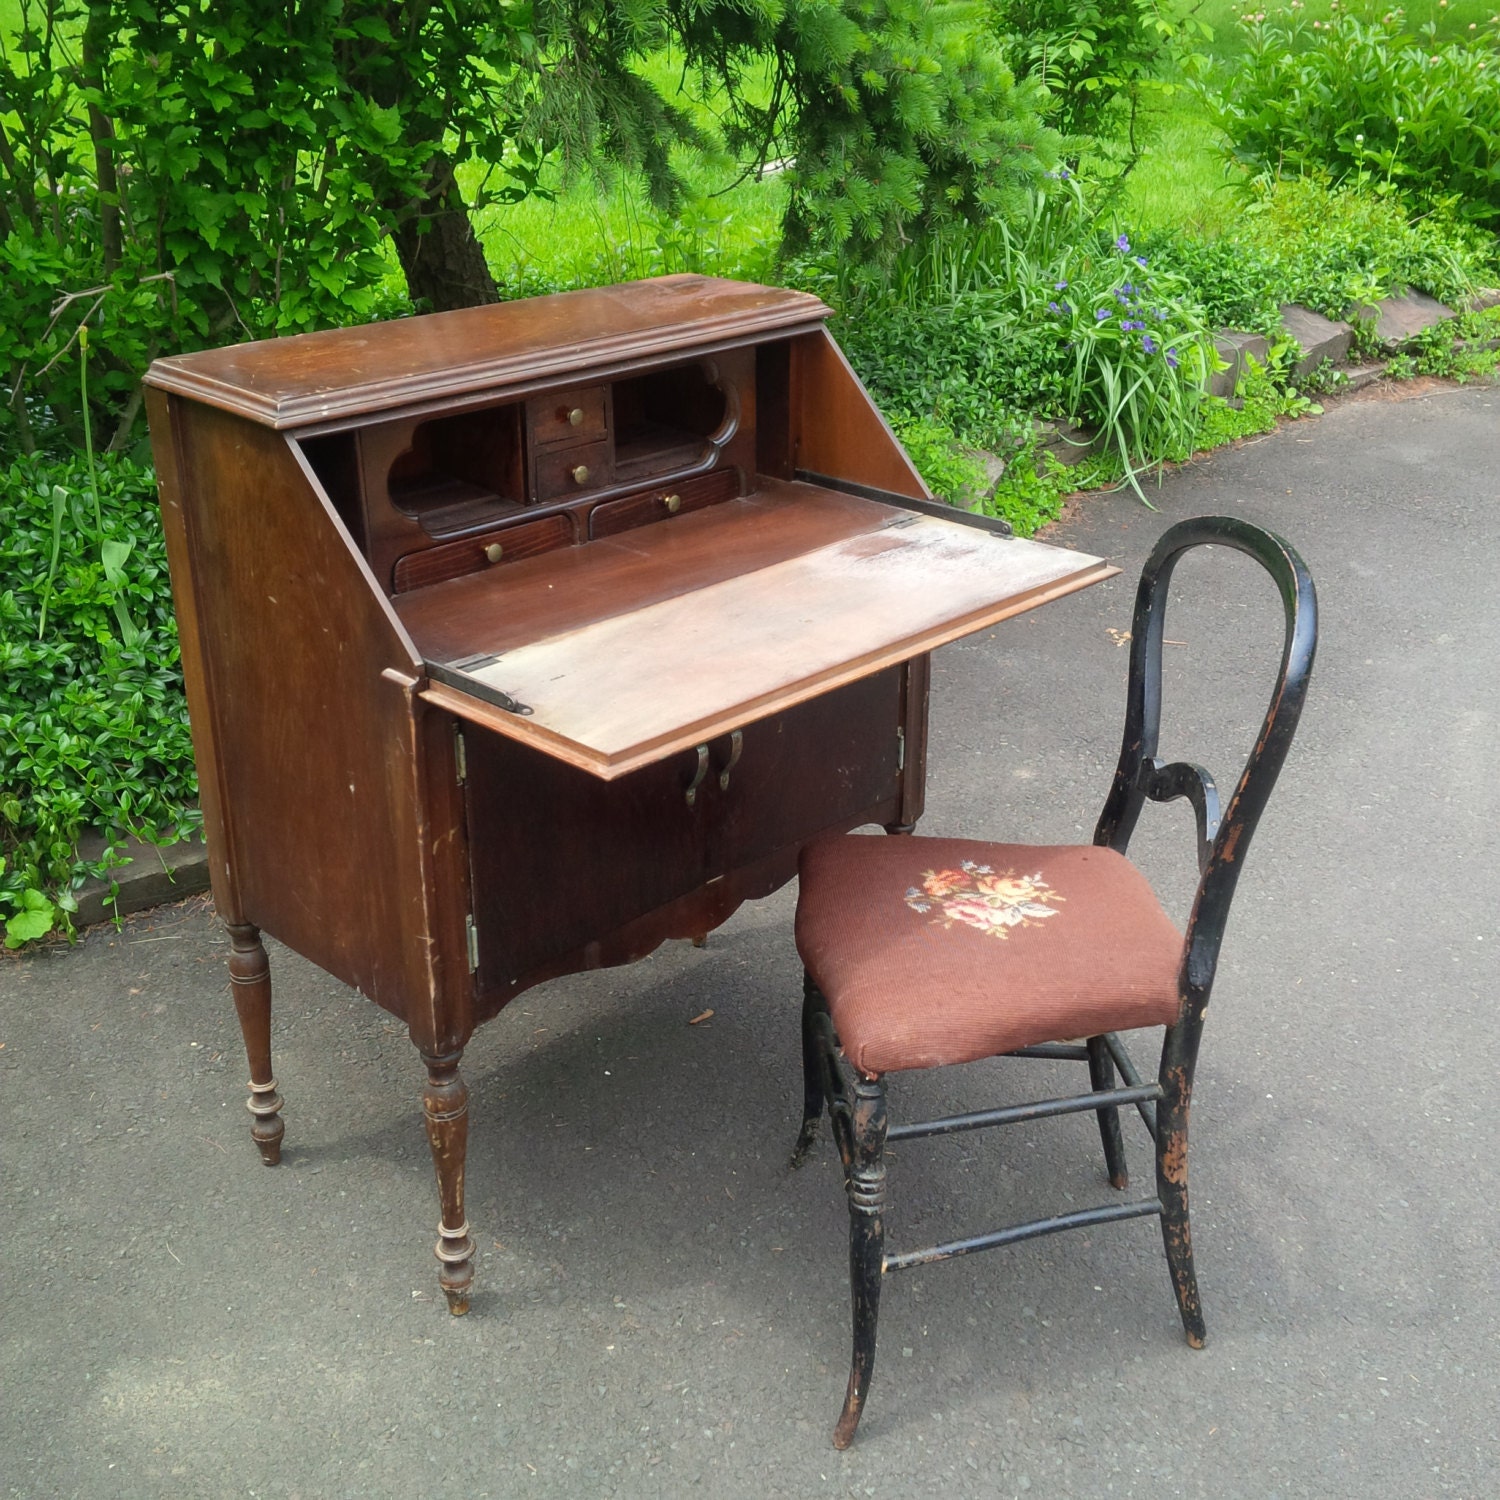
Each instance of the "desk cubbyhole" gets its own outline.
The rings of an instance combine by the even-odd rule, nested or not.
[[[416,424],[411,434],[410,446],[393,458],[387,477],[387,492],[393,507],[416,520],[431,537],[456,535],[522,509],[525,492],[521,407],[519,403],[438,417]]]
[[[618,482],[634,482],[687,469],[703,462],[733,434],[739,413],[732,386],[722,385],[715,362],[705,361],[650,372],[618,381],[613,392],[615,435],[615,472]]]

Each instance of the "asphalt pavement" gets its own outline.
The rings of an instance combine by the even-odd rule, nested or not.
[[[431,1256],[437,1214],[414,1051],[396,1021],[276,945],[275,1072],[287,1102],[284,1164],[267,1171],[248,1138],[244,1060],[228,992],[225,940],[204,897],[0,964],[0,1495],[11,1497],[747,1497],[1469,1497],[1500,1494],[1500,921],[1500,777],[1500,389],[1430,386],[1362,397],[1181,469],[1150,496],[1090,496],[1048,538],[1114,559],[1125,575],[938,653],[925,832],[1056,842],[1088,839],[1118,750],[1133,578],[1159,531],[1179,517],[1218,511],[1270,525],[1302,549],[1319,587],[1324,634],[1301,731],[1246,866],[1208,1021],[1193,1120],[1194,1233],[1210,1342],[1194,1353],[1183,1342],[1154,1223],[1147,1219],[900,1274],[886,1285],[874,1389],[854,1448],[829,1447],[847,1370],[846,1214],[831,1146],[795,1176],[785,1167],[800,1108],[793,890],[744,908],[700,950],[674,943],[638,965],[563,979],[527,993],[471,1042],[468,1210],[480,1249],[472,1314],[448,1316]],[[1252,564],[1220,551],[1185,562],[1169,621],[1166,752],[1232,774],[1262,711],[1279,635],[1279,605]],[[899,1248],[1108,1198],[1091,1117],[897,1147],[891,1173],[890,1245]],[[1067,1065],[1010,1061],[896,1082],[894,1109],[973,1107],[1039,1096]],[[1140,859],[1178,910],[1191,886],[1191,816],[1177,803],[1142,831]],[[1149,1182],[1144,1136],[1125,1123],[1134,1173]]]

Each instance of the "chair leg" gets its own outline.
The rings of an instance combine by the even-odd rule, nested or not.
[[[873,1373],[881,1284],[884,1266],[885,1140],[887,1123],[885,1089],[881,1080],[857,1076],[851,1123],[851,1161],[846,1180],[850,1217],[850,1267],[853,1334],[851,1368],[844,1406],[833,1436],[833,1445],[840,1450],[848,1448],[855,1436]]]
[[[1127,1189],[1129,1181],[1118,1108],[1114,1106],[1096,1111],[1110,1185],[1119,1190]],[[1102,1035],[1087,1038],[1088,1060],[1092,1089],[1096,1092],[1107,1090],[1114,1086],[1115,1068]]]
[[[799,1134],[789,1164],[791,1169],[797,1169],[804,1163],[815,1142],[818,1128],[826,1104],[819,1057],[819,1041],[814,1022],[823,1004],[822,996],[811,976],[804,971],[804,993],[802,1013],[802,1057],[804,1092],[804,1114]]]
[[[1162,1205],[1161,1223],[1165,1252],[1187,1341],[1192,1348],[1202,1348],[1207,1335],[1193,1261],[1188,1194],[1188,1130],[1191,1090],[1186,1067],[1169,1065],[1164,1059],[1161,1078],[1165,1091],[1157,1106],[1156,1170],[1158,1195]]]

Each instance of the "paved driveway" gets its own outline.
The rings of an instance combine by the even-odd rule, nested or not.
[[[1500,390],[1356,401],[1175,474],[1145,509],[1129,495],[1089,499],[1055,538],[1117,559],[1127,576],[942,652],[936,672],[928,831],[1086,840],[1117,751],[1132,575],[1165,523],[1220,510],[1275,526],[1302,547],[1319,585],[1325,633],[1302,734],[1248,864],[1210,1017],[1194,1122],[1195,1239],[1211,1342],[1196,1355],[1183,1345],[1153,1222],[1064,1237],[895,1277],[886,1292],[878,1373],[856,1447],[840,1456],[827,1445],[845,1375],[844,1208],[830,1148],[795,1178],[784,1167],[797,1117],[797,995],[789,891],[743,911],[700,951],[676,944],[637,966],[564,980],[527,995],[472,1043],[469,1210],[482,1250],[472,1315],[448,1318],[429,1250],[436,1218],[414,1053],[395,1022],[282,949],[275,949],[277,1075],[287,1099],[285,1165],[263,1170],[247,1137],[243,1064],[216,927],[202,902],[90,933],[79,946],[0,963],[0,1496],[907,1496],[1493,1497],[1500,1488],[1496,1427],[1500,1213],[1500,844],[1495,835],[1500,687]],[[892,1171],[892,1244],[975,1231],[1042,1208],[1103,1197],[1093,1121],[1081,1118],[901,1149]],[[1168,751],[1224,768],[1253,731],[1274,648],[1276,606],[1239,558],[1185,564],[1182,608],[1169,620]],[[899,1086],[897,1108],[1029,1096],[1055,1065],[1011,1062]],[[1141,857],[1178,899],[1187,889],[1188,816],[1179,804],[1141,842]]]

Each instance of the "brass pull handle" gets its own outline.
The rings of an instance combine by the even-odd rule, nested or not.
[[[567,412],[567,420],[574,428],[582,425],[585,413],[581,407],[575,407]]]
[[[574,467],[571,471],[571,476],[575,483],[582,485],[586,483],[590,476],[590,471],[587,465],[580,464]]]
[[[503,557],[503,546],[498,543],[490,543],[484,549],[484,554],[487,560],[492,564],[498,563]]]
[[[662,502],[667,511],[671,514],[676,514],[680,510],[681,504],[681,496],[675,493],[662,496]]]
[[[729,758],[721,770],[718,778],[720,790],[727,791],[730,781],[730,775],[741,757],[743,746],[743,734],[741,730],[736,730],[731,733],[730,740],[731,750]]]
[[[709,765],[709,754],[707,744],[696,747],[697,763],[693,778],[685,792],[686,805],[691,809],[695,807],[699,788],[706,778]]]

